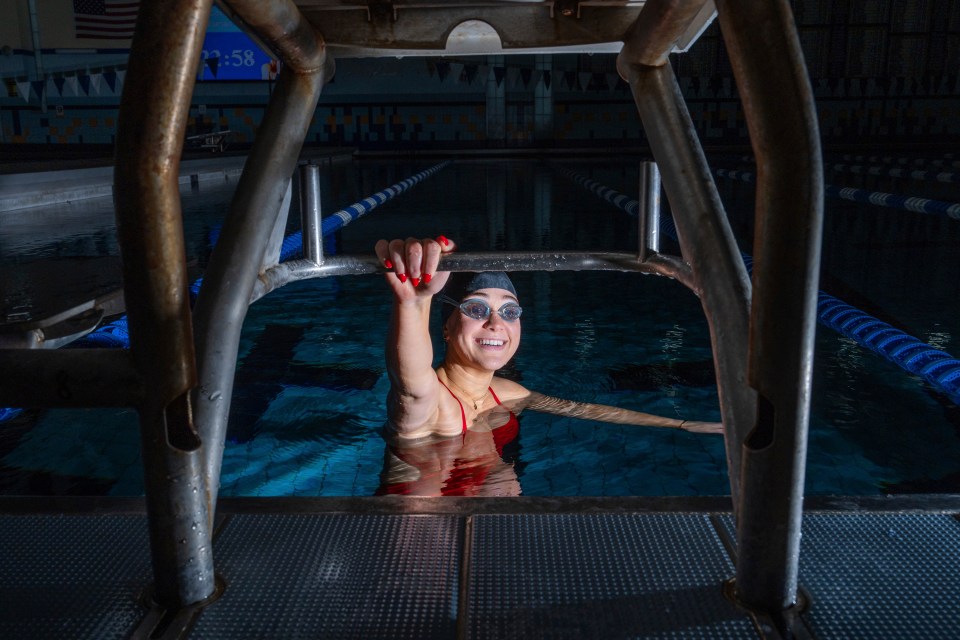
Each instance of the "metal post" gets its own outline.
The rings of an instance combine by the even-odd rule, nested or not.
[[[630,84],[653,154],[662,173],[662,179],[672,210],[683,255],[692,267],[711,334],[721,410],[726,432],[725,441],[731,491],[736,506],[740,493],[740,477],[741,445],[753,423],[755,412],[755,397],[745,380],[749,331],[750,282],[690,117],[669,63],[656,67],[629,62],[621,52],[617,65]]]
[[[754,258],[754,295],[751,322],[749,382],[759,395],[756,425],[744,443],[741,504],[739,509],[736,596],[745,606],[779,616],[782,628],[787,610],[796,603],[801,518],[811,390],[823,209],[823,179],[816,109],[791,11],[787,0],[717,0],[721,29],[740,90],[758,169]]]
[[[318,265],[322,265],[324,260],[323,253],[323,242],[321,226],[321,208],[319,178],[319,167],[313,163],[301,166],[300,179],[301,223],[303,251],[304,258]]]
[[[208,444],[204,452],[204,475],[212,506],[209,516],[213,518],[216,500],[241,329],[267,247],[267,238],[273,228],[314,112],[322,86],[333,75],[333,60],[327,57],[323,40],[290,0],[231,0],[228,6],[266,42],[271,44],[286,65],[281,72],[234,196],[221,235],[213,253],[195,308],[200,377],[195,408],[199,433]]]
[[[212,0],[172,0],[161,3],[144,3],[140,8],[130,54],[128,74],[120,105],[116,150],[114,194],[133,361],[147,395],[139,406],[148,516],[156,600],[170,609],[202,602],[214,593],[208,501],[201,472],[201,442],[193,426],[190,393],[196,378],[178,176],[187,116],[197,67]]]
[[[641,205],[638,228],[639,238],[639,258],[642,262],[660,251],[660,241],[661,185],[659,168],[655,162],[643,161],[640,167],[639,201]]]

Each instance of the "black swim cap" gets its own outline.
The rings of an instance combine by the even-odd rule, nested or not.
[[[494,288],[508,291],[517,298],[517,292],[509,276],[504,272],[481,272],[477,273],[465,272],[452,273],[447,283],[440,293],[460,302],[469,294],[482,289]],[[441,312],[442,322],[444,325],[455,307],[448,304],[443,304]]]

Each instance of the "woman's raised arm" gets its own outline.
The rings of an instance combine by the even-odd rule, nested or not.
[[[375,252],[383,265],[394,272],[385,274],[385,278],[393,293],[393,303],[386,349],[386,361],[391,387],[388,403],[388,416],[393,427],[399,431],[414,431],[435,418],[438,406],[438,385],[436,375],[432,367],[433,353],[429,327],[429,315],[432,296],[444,286],[450,273],[437,271],[440,255],[454,250],[454,243],[441,235],[437,240],[429,239],[381,240],[376,243]]]

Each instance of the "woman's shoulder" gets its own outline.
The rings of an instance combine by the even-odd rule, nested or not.
[[[514,402],[525,399],[530,395],[530,391],[518,383],[508,379],[494,376],[490,385],[497,397],[502,402]]]

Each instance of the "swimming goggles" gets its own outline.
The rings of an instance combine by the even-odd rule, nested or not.
[[[471,318],[478,320],[487,320],[494,311],[484,300],[475,298],[459,302],[443,294],[436,296],[443,302],[458,307],[463,314]],[[500,307],[496,312],[504,321],[510,322],[514,322],[518,320],[522,313],[522,309],[520,305],[514,302],[507,302]]]

